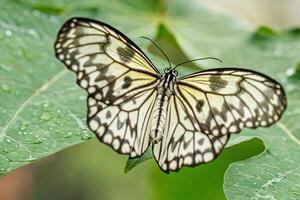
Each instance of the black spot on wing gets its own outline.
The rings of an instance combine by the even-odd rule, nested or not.
[[[106,114],[106,118],[109,119],[111,116],[111,112],[108,110]]]
[[[123,47],[118,47],[117,50],[118,56],[119,54],[120,60],[121,60],[126,63],[130,61],[133,57],[135,53],[136,52],[132,49],[128,47],[122,48]]]
[[[122,86],[123,89],[127,89],[128,88],[131,86],[133,80],[129,77],[127,76],[125,76],[124,79],[124,84]]]
[[[202,110],[202,108],[204,104],[204,100],[201,99],[197,101],[196,106],[196,110],[199,112],[203,111]]]
[[[222,79],[222,75],[212,75],[209,77],[210,87],[213,92],[216,92],[224,88],[225,88],[228,83],[227,81]]]

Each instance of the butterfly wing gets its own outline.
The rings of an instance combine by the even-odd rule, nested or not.
[[[165,129],[163,139],[157,143],[153,145],[153,149],[152,149],[155,159],[162,170],[167,172],[170,171],[177,171],[183,166],[195,166],[200,163],[208,162],[214,159],[221,151],[229,139],[230,135],[217,136],[202,133],[196,126],[197,123],[190,109],[184,105],[180,98],[175,95],[172,95],[169,102]]]
[[[104,23],[89,19],[81,18],[73,18],[66,22],[59,32],[55,46],[56,55],[68,68],[76,73],[77,80],[77,84],[88,92],[88,115],[87,119],[89,128],[95,133],[102,142],[110,146],[119,153],[128,154],[132,157],[141,155],[147,148],[149,144],[149,134],[151,111],[157,95],[156,87],[160,76],[158,71],[144,53],[129,39],[119,31]]]
[[[262,126],[268,126],[279,120],[286,107],[286,100],[284,91],[280,84],[274,80],[264,75],[254,71],[235,68],[227,68],[223,69],[214,69],[202,71],[179,79],[175,85],[175,93],[171,98],[168,110],[168,115],[169,119],[165,131],[165,136],[162,141],[154,146],[153,150],[156,160],[163,170],[167,171],[180,169],[182,165],[194,166],[200,163],[213,160],[220,152],[226,143],[231,133],[239,133],[243,127],[255,128]]]

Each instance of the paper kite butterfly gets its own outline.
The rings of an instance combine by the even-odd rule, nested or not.
[[[166,68],[162,75],[155,66],[136,44],[118,30],[102,22],[84,18],[72,18],[65,23],[59,32],[55,46],[56,56],[71,70],[76,73],[77,84],[88,92],[87,102],[88,108],[87,122],[90,129],[94,132],[101,142],[105,143],[119,153],[128,154],[130,158],[139,157],[151,146],[154,157],[161,169],[166,172],[179,170],[183,166],[194,166],[214,160],[224,147],[232,133],[238,133],[245,127],[251,128],[266,127],[279,120],[287,104],[284,91],[280,84],[263,74],[250,70],[235,68],[216,68],[202,71],[178,78],[175,68]]]

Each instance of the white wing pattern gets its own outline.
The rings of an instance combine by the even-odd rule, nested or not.
[[[88,19],[80,18],[73,18],[66,22],[60,31],[55,45],[56,55],[70,69],[76,73],[78,85],[88,92],[88,124],[90,129],[94,132],[103,143],[107,144],[120,153],[128,154],[132,157],[141,155],[147,148],[149,144],[149,139],[148,132],[151,113],[156,96],[156,87],[159,81],[160,76],[155,67],[136,45],[125,36],[118,31],[108,25]]]
[[[216,136],[239,132],[243,127],[256,128],[260,126],[269,126],[279,119],[286,107],[286,100],[284,91],[280,84],[274,80],[260,73],[254,71],[236,68],[222,68],[218,69],[213,69],[200,72],[181,78],[176,86],[176,95],[182,100],[183,104],[191,110],[194,120],[198,122],[198,126],[200,131],[206,134],[212,134]]]
[[[200,163],[205,163],[214,160],[219,154],[227,142],[231,133],[239,133],[243,127],[256,128],[260,126],[268,126],[279,120],[286,107],[286,100],[284,91],[280,85],[274,80],[264,75],[254,71],[235,68],[221,68],[215,69],[207,70],[183,77],[178,80],[174,86],[174,94],[170,99],[164,135],[163,139],[153,146],[153,153],[161,169],[165,171],[177,171],[183,166],[195,166]]]
[[[226,144],[231,134],[240,132],[244,127],[253,128],[268,126],[279,120],[287,104],[283,88],[274,80],[264,75],[254,71],[236,68],[209,69],[176,79],[175,69],[168,69],[162,76],[141,49],[118,30],[104,23],[89,19],[81,18],[72,18],[64,24],[59,33],[55,45],[56,56],[71,70],[76,74],[78,85],[87,91],[88,95],[87,101],[88,109],[87,119],[89,128],[96,134],[100,141],[108,145],[116,151],[123,154],[127,154],[132,158],[141,156],[151,144],[154,157],[161,169],[166,172],[177,171],[183,166],[194,166],[214,160]]]
[[[205,134],[201,132],[197,126],[198,123],[191,113],[189,108],[185,106],[177,96],[173,95],[170,99],[167,116],[165,131],[163,139],[159,142],[153,145],[153,153],[156,160],[161,169],[165,171],[178,171],[183,165],[188,166],[195,166],[201,163],[209,162],[216,158],[227,142],[230,136],[229,134],[221,136],[215,136],[211,134]]]

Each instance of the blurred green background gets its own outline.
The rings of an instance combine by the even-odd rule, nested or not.
[[[0,179],[0,199],[7,200],[50,200],[54,199],[58,200],[73,199],[71,200],[120,199],[127,200],[144,199],[148,200],[153,199],[159,200],[178,199],[214,199],[218,200],[225,199],[223,188],[223,176],[228,166],[233,162],[245,159],[258,154],[263,151],[264,147],[261,141],[257,139],[253,139],[227,149],[213,162],[196,168],[184,168],[179,173],[165,174],[159,170],[154,160],[150,160],[143,163],[127,174],[123,172],[127,157],[118,155],[107,147],[100,144],[95,138],[84,143],[72,147],[48,157],[16,170]],[[205,5],[223,12],[226,12],[249,21],[254,24],[274,25],[284,27],[288,27],[293,26],[298,19],[299,15],[294,15],[292,11],[299,7],[300,3],[293,1],[239,1],[235,0],[227,1],[200,1]],[[261,12],[250,12],[254,7]],[[165,36],[161,36],[157,41],[164,41]],[[180,52],[177,56],[184,57]],[[289,7],[291,12],[286,12]],[[175,57],[176,53],[170,53]]]

